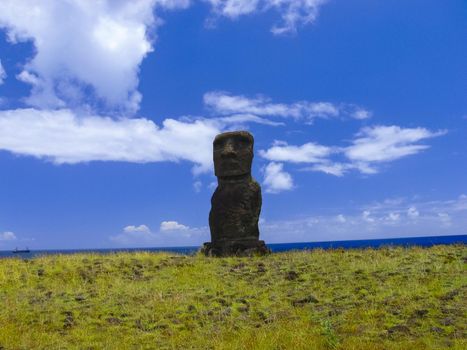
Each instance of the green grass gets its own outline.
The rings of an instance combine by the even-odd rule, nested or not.
[[[467,349],[466,316],[466,275],[467,249],[462,245],[426,248],[395,248],[291,252],[252,258],[208,258],[201,256],[188,257],[162,253],[121,253],[108,255],[84,254],[38,257],[32,260],[0,259],[0,349],[347,349]]]

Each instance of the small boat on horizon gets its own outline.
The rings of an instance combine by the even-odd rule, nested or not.
[[[17,247],[11,252],[14,253],[28,253],[30,252],[29,248],[26,247],[26,249],[18,249]]]

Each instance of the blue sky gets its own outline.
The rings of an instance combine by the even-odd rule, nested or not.
[[[431,0],[377,2],[369,0],[215,0],[61,1],[7,0],[0,2],[0,249],[28,246],[32,248],[90,248],[197,245],[209,240],[208,216],[210,199],[217,182],[212,169],[212,138],[221,131],[247,129],[255,136],[254,176],[262,186],[263,206],[260,223],[261,237],[270,243],[436,235],[467,234],[467,3],[462,0],[443,1]]]

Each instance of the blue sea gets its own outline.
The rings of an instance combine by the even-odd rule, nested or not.
[[[281,252],[293,250],[308,250],[317,248],[328,249],[345,248],[343,249],[364,248],[377,248],[385,246],[406,246],[404,247],[414,246],[429,247],[434,245],[455,244],[467,244],[467,235],[452,235],[450,236],[438,236],[382,239],[360,240],[330,241],[316,242],[282,243],[266,244],[273,252]],[[135,252],[139,251],[160,252],[170,252],[187,255],[195,254],[200,248],[199,246],[189,246],[185,247],[124,248],[114,249],[75,249],[53,250],[32,250],[27,253],[14,253],[11,251],[0,251],[0,258],[7,257],[12,257],[31,258],[42,255],[85,253],[93,252],[92,253],[106,254],[120,252]]]

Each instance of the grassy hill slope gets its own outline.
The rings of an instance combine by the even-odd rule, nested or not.
[[[426,248],[393,248],[350,250],[318,250],[272,254],[266,257],[244,258],[207,258],[200,256],[188,257],[162,253],[121,253],[108,255],[84,254],[39,257],[31,260],[0,259],[0,349],[426,349],[467,349],[466,310],[467,278],[466,274],[467,250],[463,245]]]

